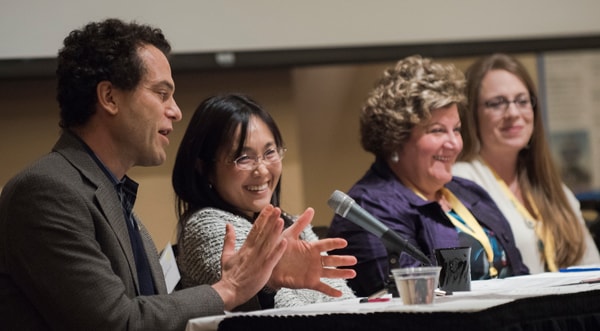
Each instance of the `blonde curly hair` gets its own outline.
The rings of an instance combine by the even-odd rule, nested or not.
[[[360,121],[361,144],[363,149],[379,157],[386,157],[397,148],[402,146],[409,138],[413,128],[423,122],[429,120],[432,110],[447,107],[456,103],[460,110],[466,106],[466,97],[464,93],[465,81],[464,74],[452,64],[445,64],[437,63],[430,59],[415,55],[401,60],[393,67],[387,68],[369,95],[361,111]]]

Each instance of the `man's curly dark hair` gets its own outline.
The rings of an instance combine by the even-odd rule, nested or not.
[[[97,101],[96,88],[100,81],[109,81],[117,88],[130,91],[136,88],[146,71],[144,64],[138,55],[138,49],[145,45],[153,45],[166,55],[170,53],[171,47],[160,29],[135,23],[126,23],[118,19],[107,19],[100,22],[93,22],[88,24],[81,29],[72,31],[64,40],[64,47],[58,52],[57,81],[57,98],[60,108],[60,128],[69,128],[85,124],[94,112]]]

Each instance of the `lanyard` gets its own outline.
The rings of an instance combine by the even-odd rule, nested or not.
[[[491,278],[497,278],[498,273],[493,264],[494,260],[494,253],[489,239],[482,227],[472,214],[456,196],[451,191],[446,188],[442,188],[441,192],[457,215],[464,221],[464,223],[460,220],[450,213],[446,213],[453,224],[462,231],[472,236],[481,244],[485,251],[489,264],[489,272]]]
[[[481,226],[471,213],[464,205],[451,191],[444,187],[440,191],[455,212],[464,222],[464,223],[449,212],[446,212],[446,214],[454,226],[475,238],[481,244],[485,251],[489,264],[489,272],[491,278],[497,278],[498,273],[493,264],[494,258],[494,253],[489,239]],[[416,188],[409,186],[414,193],[425,201],[428,201],[423,194],[419,192]]]
[[[540,214],[538,209],[532,197],[530,192],[526,192],[526,196],[524,198],[531,207],[533,212],[537,217],[532,216],[525,206],[518,200],[514,194],[508,187],[503,179],[488,165],[483,163],[488,167],[495,177],[502,190],[525,220],[528,225],[531,219],[534,223],[533,226],[536,234],[542,243],[543,250],[543,254],[547,267],[549,271],[558,271],[555,261],[555,252],[553,236],[549,232],[544,235],[541,232],[540,226],[536,225]]]

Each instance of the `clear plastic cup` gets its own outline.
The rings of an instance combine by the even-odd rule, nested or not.
[[[400,296],[404,304],[408,305],[423,304],[433,304],[435,293],[434,291],[438,284],[441,267],[437,266],[429,266],[427,267],[416,267],[393,269],[392,272]]]

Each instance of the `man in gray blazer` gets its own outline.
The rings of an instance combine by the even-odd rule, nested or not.
[[[218,314],[244,306],[250,309],[258,308],[255,295],[264,287],[312,288],[331,295],[340,294],[320,281],[320,277],[351,278],[355,271],[328,267],[353,265],[357,260],[347,256],[319,256],[321,252],[343,247],[346,243],[341,239],[329,239],[309,244],[298,240],[298,234],[311,220],[303,220],[284,232],[279,209],[269,206],[262,211],[243,247],[236,252],[233,228],[228,228],[222,259],[222,279],[214,284],[195,287],[168,294],[155,247],[148,233],[132,212],[138,185],[125,174],[132,166],[158,166],[164,162],[173,122],[181,120],[182,114],[173,98],[175,86],[167,56],[171,47],[159,29],[110,19],[90,24],[68,35],[58,57],[58,100],[60,107],[62,134],[52,151],[14,177],[4,188],[0,198],[0,328],[7,330],[182,330],[190,318]]]

